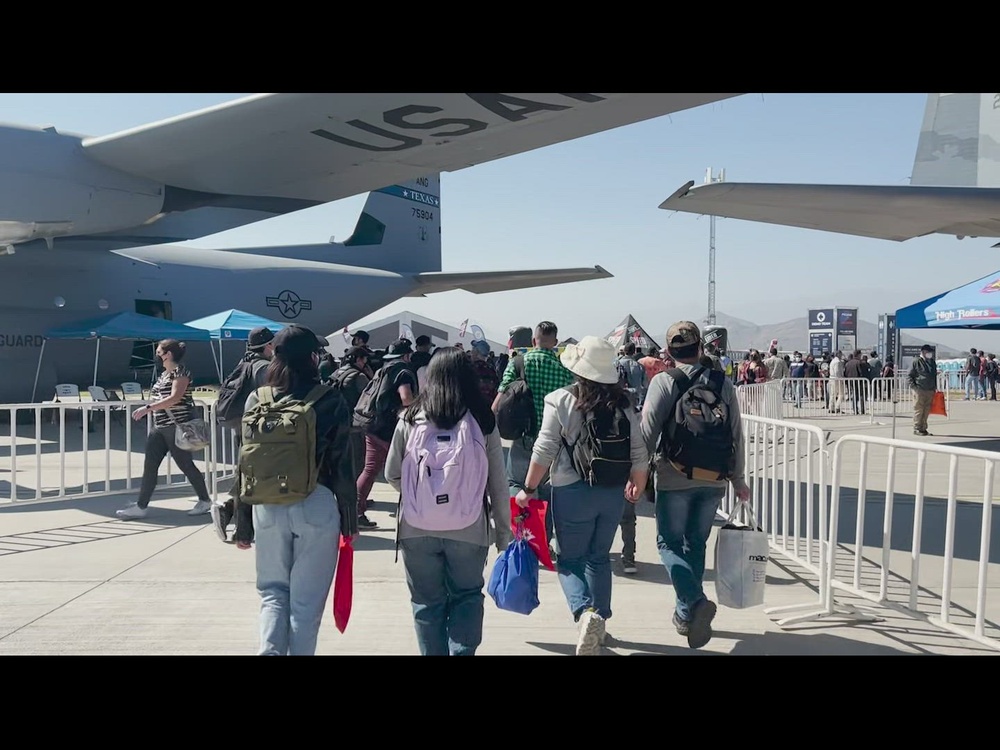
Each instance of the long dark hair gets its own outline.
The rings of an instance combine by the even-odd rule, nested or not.
[[[463,351],[449,347],[441,347],[435,352],[427,366],[425,384],[403,417],[412,424],[421,410],[429,421],[442,429],[451,429],[463,418],[467,411],[475,418],[485,436],[491,434],[495,427],[495,418],[479,387],[478,376]]]
[[[600,383],[577,376],[574,391],[576,398],[576,409],[586,413],[592,411],[608,414],[613,414],[616,408],[627,410],[631,405],[630,396],[618,382],[608,384]]]
[[[266,384],[283,393],[288,393],[295,390],[297,386],[304,384],[314,384],[319,382],[318,364],[313,360],[312,352],[302,355],[291,357],[284,353],[279,354],[276,350],[266,372]]]

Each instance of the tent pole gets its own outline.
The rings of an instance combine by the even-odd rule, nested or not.
[[[98,366],[100,347],[100,337],[97,337],[97,341],[96,348],[94,370],[92,385],[97,385]]]
[[[211,341],[209,341],[210,345],[210,349],[213,355],[213,360],[215,361],[216,369],[217,374],[219,374],[220,384],[221,386],[221,367],[220,363],[221,353],[221,339],[219,345],[220,352],[219,357],[216,356],[215,347],[211,345]]]
[[[42,360],[47,339],[43,339],[43,343],[41,347],[38,363],[36,370],[36,375],[33,387],[32,398],[31,400],[34,404],[36,395]]]

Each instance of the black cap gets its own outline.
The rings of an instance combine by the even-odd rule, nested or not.
[[[363,330],[359,330],[352,334],[352,340],[360,338],[366,344],[370,341],[370,336],[368,332]]]
[[[327,339],[316,335],[311,329],[297,325],[289,325],[277,333],[273,339],[275,354],[286,358],[290,357],[294,358],[301,357],[314,352],[322,352],[329,344]]]
[[[424,346],[428,345],[432,343],[430,337],[426,335],[421,335],[416,338],[415,343],[416,346]]]
[[[386,352],[382,357],[383,360],[395,359],[413,353],[412,344],[408,339],[402,338],[391,343]]]
[[[934,347],[928,344],[925,344],[921,346],[921,352],[928,351],[928,352],[932,352],[934,351]]]
[[[360,346],[355,346],[350,348],[345,352],[344,357],[345,360],[354,363],[360,358],[370,358],[372,354],[371,350],[366,347]]]
[[[248,349],[255,350],[262,349],[265,345],[273,340],[275,336],[273,332],[268,327],[256,327],[249,334],[247,345]]]

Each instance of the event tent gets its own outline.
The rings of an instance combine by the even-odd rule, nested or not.
[[[32,396],[34,402],[46,344],[49,339],[71,339],[84,340],[95,339],[96,345],[94,372],[94,380],[96,384],[101,339],[130,340],[151,340],[155,341],[171,338],[186,341],[210,341],[211,337],[208,331],[193,328],[170,320],[129,312],[119,312],[68,324],[48,330],[45,335],[41,347]]]
[[[265,327],[276,333],[288,324],[271,320],[235,309],[230,309],[186,323],[190,327],[208,331],[212,339],[217,339],[219,349],[216,361],[220,382],[223,378],[222,367],[223,358],[222,341],[228,339],[246,341],[254,328]]]
[[[900,309],[896,311],[896,329],[973,329],[1000,330],[1000,270],[956,288]]]
[[[630,341],[634,343],[639,351],[645,352],[651,347],[661,348],[649,334],[641,326],[632,315],[628,315],[606,338],[616,349],[620,348]]]

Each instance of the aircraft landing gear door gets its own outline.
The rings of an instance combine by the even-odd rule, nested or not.
[[[150,389],[156,380],[155,341],[135,341],[133,348],[132,355],[129,367],[132,371],[134,380],[141,383],[148,382]],[[168,301],[135,299],[135,313],[161,318],[172,321],[172,304]]]

